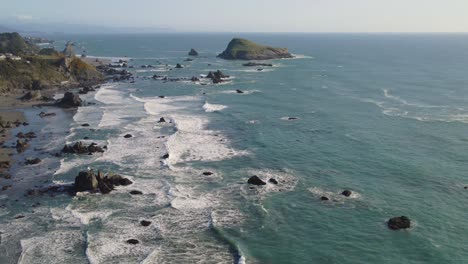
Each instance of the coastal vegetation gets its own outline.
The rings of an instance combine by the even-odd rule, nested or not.
[[[249,40],[240,38],[235,38],[230,41],[225,51],[218,55],[218,57],[229,60],[264,60],[286,58],[292,58],[293,56],[289,53],[287,48],[276,48],[268,46],[261,45],[253,42]]]

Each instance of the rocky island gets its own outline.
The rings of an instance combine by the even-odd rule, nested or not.
[[[225,51],[218,55],[218,57],[229,60],[267,60],[271,59],[292,58],[293,56],[289,53],[287,48],[275,48],[273,47],[260,45],[246,39],[235,38],[230,41]]]

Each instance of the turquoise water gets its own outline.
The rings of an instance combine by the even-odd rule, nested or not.
[[[95,142],[109,145],[109,150],[101,156],[64,158],[54,170],[41,172],[47,180],[43,184],[72,182],[78,171],[89,166],[118,172],[133,179],[135,184],[115,191],[108,195],[84,195],[74,198],[63,195],[36,198],[44,204],[21,220],[11,221],[11,217],[24,211],[31,198],[20,198],[25,207],[10,202],[2,213],[2,242],[7,237],[12,242],[1,249],[9,254],[0,261],[27,263],[139,263],[417,263],[465,263],[467,256],[468,231],[466,201],[468,147],[468,36],[464,35],[248,34],[242,36],[261,43],[288,48],[297,58],[271,61],[275,65],[262,71],[241,66],[242,62],[220,60],[215,57],[234,36],[226,34],[169,34],[165,35],[55,36],[61,46],[66,39],[76,41],[78,52],[82,46],[90,56],[118,59],[127,56],[134,67],[135,83],[111,83],[84,98],[98,104],[78,109],[70,125],[53,133],[50,151],[60,149],[65,141],[71,142],[89,136]],[[230,82],[220,85],[201,85],[188,82],[163,82],[146,78],[154,74],[175,77],[198,76],[218,69],[231,76]],[[413,228],[403,231],[390,231],[385,224],[388,218],[405,215],[413,219]],[[276,178],[280,184],[252,189],[246,185],[247,178],[255,174],[265,179]],[[190,48],[198,49],[200,56],[191,62],[183,62]],[[140,240],[140,245],[130,246],[124,242],[131,237]],[[129,196],[128,190],[143,190],[142,197]],[[138,225],[143,218],[153,223],[148,229]],[[339,195],[345,188],[355,193],[348,198]],[[171,124],[156,123],[163,115]],[[81,123],[89,123],[96,131],[81,127]],[[122,138],[127,132],[135,136],[130,141]],[[181,62],[185,68],[168,70]],[[139,68],[144,64],[154,64],[156,68]],[[330,197],[332,201],[319,201],[322,195]],[[203,171],[215,172],[210,176],[202,176]],[[160,158],[166,153],[171,155],[167,161]],[[286,117],[298,117],[289,122]]]

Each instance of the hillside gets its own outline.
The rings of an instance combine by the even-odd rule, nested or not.
[[[16,55],[21,54],[29,53],[33,53],[38,51],[38,48],[36,46],[30,45],[17,33],[15,32],[13,33],[0,33],[0,53],[11,53]]]
[[[293,57],[286,48],[277,48],[261,45],[245,39],[235,38],[230,41],[225,51],[218,55],[218,57],[229,60],[263,60],[285,58],[291,58]]]

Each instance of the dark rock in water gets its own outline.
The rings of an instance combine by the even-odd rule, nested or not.
[[[126,138],[131,138],[133,136],[131,134],[127,134],[123,137]]]
[[[80,125],[83,127],[87,127],[91,126],[87,123]]]
[[[104,152],[103,148],[99,147],[97,144],[93,143],[88,146],[87,146],[80,141],[78,142],[77,142],[73,145],[65,145],[63,149],[62,150],[63,153],[82,154],[90,153],[94,153],[99,152],[97,153],[102,153]]]
[[[23,215],[18,215],[14,217],[14,219],[18,219],[25,218],[25,216]]]
[[[198,56],[198,52],[194,49],[192,47],[188,54],[190,56]]]
[[[23,126],[28,126],[30,124],[27,122],[23,122],[23,124],[22,122]]]
[[[244,93],[242,90],[236,89],[236,93],[242,94],[243,93]]]
[[[114,186],[121,186],[119,185],[126,186],[132,184],[132,182],[128,179],[116,174],[109,174],[111,175],[107,175],[104,179],[104,181]]]
[[[77,177],[75,179],[75,189],[77,192],[90,191],[95,191],[99,188],[98,187],[99,184],[95,174],[91,171],[81,171]]]
[[[5,191],[12,187],[12,185],[6,185],[2,187],[2,191]]]
[[[101,193],[106,194],[112,191],[115,186],[126,185],[132,184],[132,182],[128,179],[116,174],[108,174],[105,177],[101,171],[98,171],[97,175],[91,170],[86,171],[81,171],[75,179],[75,189],[77,192],[86,191],[95,191],[99,190]]]
[[[69,108],[78,107],[83,105],[83,103],[79,96],[78,95],[71,92],[66,92],[63,98],[58,100],[56,103],[57,106],[64,108]]]
[[[164,159],[165,159],[169,158],[169,154],[166,154],[161,157]]]
[[[165,98],[165,96],[157,96],[160,98]]]
[[[143,193],[141,191],[135,190],[133,190],[129,192],[131,195],[142,195]]]
[[[270,177],[269,182],[273,184],[278,184],[278,181],[276,179],[272,178],[271,179]]]
[[[139,244],[139,241],[136,239],[130,239],[126,241],[128,244],[133,244],[134,245]]]
[[[90,138],[86,136],[82,139],[87,140]]]
[[[299,118],[293,117],[288,117],[288,119],[287,120],[293,121],[291,120],[296,120]]]
[[[341,194],[347,197],[351,196],[352,192],[349,190],[344,190]]]
[[[211,71],[207,74],[206,78],[211,79],[215,84],[219,83],[224,82],[224,79],[231,77],[227,75],[226,75],[219,70],[215,71],[217,72],[211,72]]]
[[[468,189],[468,186],[465,186],[464,189]]]
[[[39,116],[42,118],[52,116],[56,116],[56,113],[50,113],[40,112]]]
[[[393,230],[405,229],[410,228],[411,224],[411,222],[409,218],[405,216],[400,216],[402,217],[395,217],[388,220],[388,227]]]
[[[194,60],[192,59],[188,58],[183,61],[189,62]]]
[[[26,141],[23,141],[17,140],[15,148],[16,148],[17,152],[21,153],[22,152],[27,148],[28,144]]]
[[[40,163],[41,161],[41,159],[37,158],[31,160],[30,159],[26,160],[25,164],[28,165],[35,165]]]
[[[256,70],[258,71],[262,71],[264,70],[260,68],[258,69]]]
[[[270,67],[274,66],[272,64],[264,63],[249,62],[249,63],[242,64],[243,66],[250,67],[262,66],[266,67]]]
[[[248,184],[259,185],[266,185],[266,182],[265,182],[258,177],[259,176],[253,175],[255,176],[250,177],[248,181]]]
[[[213,172],[206,171],[206,172],[201,173],[206,176],[209,176],[213,174]]]
[[[180,64],[178,63],[177,63],[175,68],[180,69],[184,67]]]
[[[152,222],[151,221],[144,220],[140,221],[140,223],[141,225],[146,227],[150,225],[151,225]]]
[[[286,48],[275,48],[267,46],[263,46],[255,43],[246,39],[234,38],[228,45],[225,51],[218,55],[218,57],[229,60],[266,60],[270,59],[291,58],[293,57]]]
[[[164,118],[165,117],[161,117],[159,121],[157,122],[160,123],[166,122]]]
[[[193,76],[191,79],[192,82],[198,82],[201,80],[197,77]]]
[[[319,199],[323,201],[327,201],[330,199],[327,197],[323,196]]]
[[[29,132],[25,134],[24,134],[21,132],[20,132],[15,136],[18,138],[26,138],[30,139],[35,138],[37,137],[35,133],[31,131],[32,132]]]

